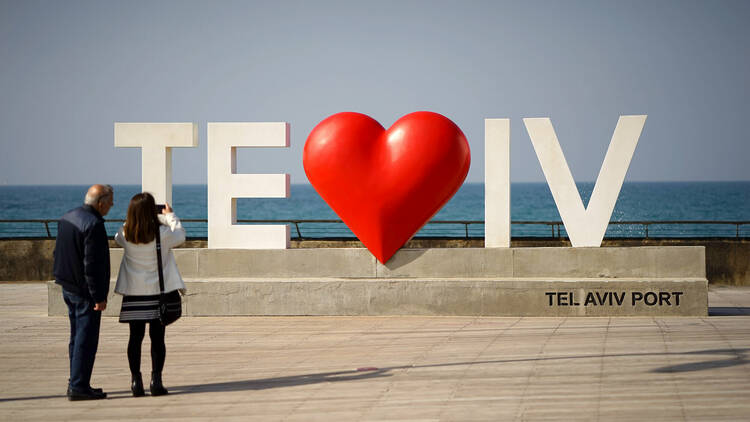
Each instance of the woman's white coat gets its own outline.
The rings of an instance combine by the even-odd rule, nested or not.
[[[146,244],[134,244],[125,239],[123,225],[115,236],[115,242],[124,248],[124,254],[120,267],[115,288],[116,293],[124,295],[155,295],[160,293],[160,289],[157,269],[156,244],[155,240]],[[172,249],[185,241],[186,233],[175,213],[167,214],[159,214],[163,269],[165,293],[176,290],[185,291],[185,285],[177,267]]]

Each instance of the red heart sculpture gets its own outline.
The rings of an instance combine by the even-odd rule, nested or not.
[[[303,163],[307,177],[318,193],[380,262],[384,263],[426,223],[432,218],[460,187],[466,177],[470,164],[470,149],[464,134],[452,121],[439,114],[421,111],[402,116],[387,131],[375,120],[364,114],[349,112],[335,114],[320,122],[309,135],[304,148]]]

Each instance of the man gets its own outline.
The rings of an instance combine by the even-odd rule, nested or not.
[[[100,389],[95,389],[89,386],[98,344],[101,314],[106,309],[110,277],[110,266],[108,241],[103,218],[113,205],[113,190],[111,186],[98,184],[90,187],[85,198],[84,205],[68,212],[58,221],[58,231],[54,255],[54,270],[55,282],[62,286],[64,300],[68,308],[71,328],[69,348],[70,376],[67,396],[70,401],[104,399],[107,395]]]

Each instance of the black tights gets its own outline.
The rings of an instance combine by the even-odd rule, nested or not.
[[[151,348],[152,370],[155,373],[161,373],[164,365],[166,354],[166,349],[164,340],[165,336],[165,326],[157,321],[149,322],[149,336],[151,340]],[[140,373],[141,353],[141,346],[145,333],[145,321],[138,321],[134,322],[129,322],[130,330],[130,335],[127,353],[131,374],[135,375]]]

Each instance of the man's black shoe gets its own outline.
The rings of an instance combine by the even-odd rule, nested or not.
[[[90,389],[96,392],[103,392],[103,389],[101,388],[93,388],[93,387]],[[69,396],[70,395],[72,390],[71,390],[70,386],[68,386],[67,392],[67,396]],[[68,379],[68,385],[69,385],[70,381],[70,379]]]
[[[91,390],[95,391],[93,392],[103,393],[103,389],[101,388],[93,388],[92,386]],[[71,394],[72,390],[68,387],[66,395],[68,396]]]
[[[101,391],[97,391],[93,389],[89,389],[86,391],[76,391],[70,390],[67,396],[69,401],[95,400],[104,399],[107,397],[107,394]]]

